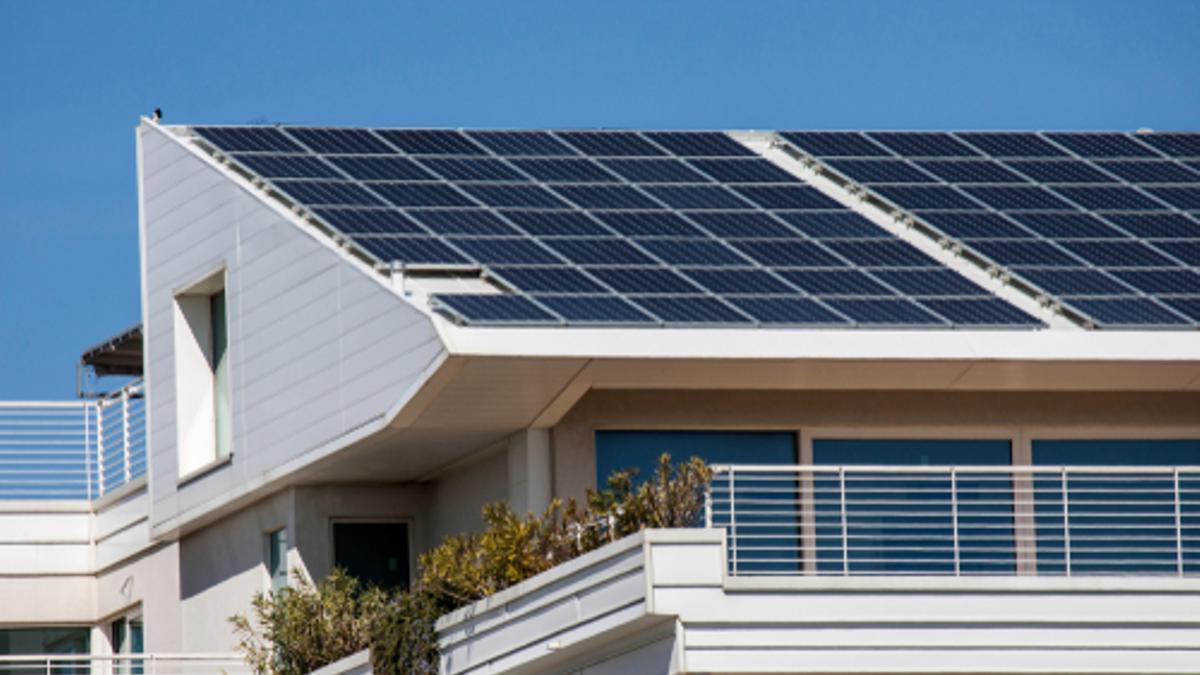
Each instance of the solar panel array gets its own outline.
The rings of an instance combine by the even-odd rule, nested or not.
[[[795,147],[935,229],[1089,319],[1099,327],[1196,327],[1200,320],[1200,134],[1048,133],[786,132],[781,135]]]
[[[459,322],[475,325],[711,325],[1033,327],[1041,323],[726,136],[715,132],[551,131],[482,131],[276,127],[198,127],[197,134],[379,259],[414,265],[477,265],[514,292],[502,294],[438,294],[434,305]]]

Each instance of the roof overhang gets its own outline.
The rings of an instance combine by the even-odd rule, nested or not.
[[[139,376],[143,374],[143,331],[140,323],[84,351],[80,358],[80,365],[91,368],[97,377],[111,375],[130,375]]]

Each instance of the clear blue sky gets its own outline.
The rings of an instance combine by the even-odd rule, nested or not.
[[[1200,2],[1020,1],[891,2],[637,1],[382,2],[0,3],[0,310],[0,399],[60,398],[74,395],[74,364],[82,349],[140,320],[133,129],[139,116],[159,105],[170,123],[282,122],[349,125],[510,127],[785,128],[904,128],[1197,129],[1200,125]]]

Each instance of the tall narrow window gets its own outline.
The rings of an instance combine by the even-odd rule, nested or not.
[[[267,536],[267,561],[271,587],[272,592],[276,592],[288,586],[288,574],[287,553],[288,545],[286,527],[270,532]]]
[[[181,477],[189,476],[229,456],[232,452],[232,396],[230,368],[228,315],[223,271],[194,285],[176,297],[174,355],[179,466],[178,471]]]

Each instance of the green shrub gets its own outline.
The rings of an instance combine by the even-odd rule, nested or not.
[[[518,583],[566,561],[645,528],[693,527],[700,523],[705,489],[711,479],[711,470],[698,458],[673,466],[668,455],[663,454],[653,477],[634,487],[636,471],[618,471],[608,477],[605,490],[588,490],[585,509],[573,501],[554,500],[541,515],[519,516],[503,501],[483,507],[484,532],[450,537],[420,557],[418,579],[409,591],[389,594],[377,589],[363,589],[338,570],[314,587],[298,576],[298,586],[275,595],[257,594],[253,602],[255,622],[242,615],[232,619],[241,638],[240,647],[256,673],[268,675],[301,674],[369,647],[373,670],[380,675],[439,672],[435,623],[438,617]]]

